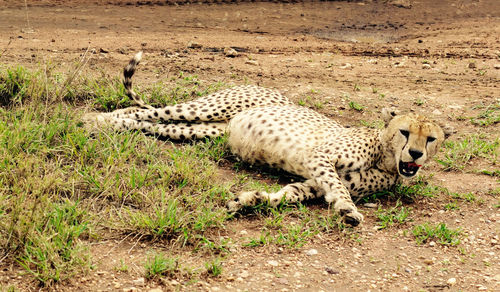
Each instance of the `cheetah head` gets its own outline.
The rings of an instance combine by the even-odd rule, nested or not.
[[[434,155],[436,154],[445,139],[445,133],[440,126],[424,117],[416,114],[405,114],[407,115],[392,116],[385,129],[382,131],[381,136],[384,153],[384,163],[386,168],[391,169],[399,174],[402,178],[411,178],[415,176],[423,165]]]

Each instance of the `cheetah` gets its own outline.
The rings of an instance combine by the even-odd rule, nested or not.
[[[363,216],[357,209],[353,200],[377,192],[389,189],[401,180],[415,177],[421,168],[438,150],[445,138],[445,133],[439,125],[418,114],[395,115],[385,111],[386,125],[383,129],[345,127],[333,120],[308,108],[295,105],[276,90],[255,86],[238,86],[187,102],[161,108],[154,108],[144,103],[132,89],[131,79],[142,56],[141,52],[134,56],[124,70],[124,82],[126,94],[138,105],[108,113],[88,113],[83,119],[97,126],[109,125],[118,131],[137,130],[175,140],[188,140],[227,135],[230,151],[251,164],[266,164],[302,177],[304,181],[288,184],[277,192],[253,191],[241,193],[227,203],[228,211],[235,212],[246,206],[254,206],[265,201],[275,207],[283,200],[290,202],[300,202],[309,199],[323,197],[343,219],[346,224],[356,226],[364,220]]]

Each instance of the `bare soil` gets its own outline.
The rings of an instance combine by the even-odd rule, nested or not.
[[[382,1],[344,2],[260,3],[163,5],[167,1],[142,1],[143,6],[131,1],[44,1],[29,1],[27,9],[21,1],[0,1],[0,63],[19,64],[32,68],[49,63],[60,68],[69,67],[88,50],[94,55],[87,68],[116,77],[133,53],[143,49],[145,55],[135,84],[146,84],[183,72],[196,75],[203,80],[237,84],[248,83],[277,88],[297,102],[303,101],[347,125],[360,125],[360,121],[377,121],[381,107],[393,106],[404,112],[413,111],[422,113],[457,129],[456,140],[463,133],[483,132],[492,137],[500,136],[498,125],[482,129],[458,117],[476,116],[481,110],[476,106],[492,104],[500,97],[500,8],[497,0],[459,1],[388,1],[406,3],[403,7]],[[426,174],[435,173],[432,183],[456,192],[473,192],[481,203],[464,203],[455,211],[443,210],[449,198],[443,195],[410,204],[414,224],[425,222],[444,222],[452,228],[461,228],[466,234],[458,248],[434,244],[417,245],[411,235],[410,226],[377,230],[375,209],[359,206],[367,219],[354,233],[331,236],[318,235],[298,250],[273,246],[246,249],[240,244],[259,236],[263,222],[252,217],[243,217],[228,223],[226,232],[220,236],[233,239],[234,244],[224,262],[222,275],[217,278],[207,278],[191,283],[182,278],[147,281],[142,285],[137,279],[144,276],[144,259],[151,250],[166,250],[179,256],[185,266],[198,266],[206,260],[206,255],[116,234],[90,243],[96,269],[82,277],[75,277],[51,288],[56,290],[109,291],[128,291],[158,288],[166,290],[234,291],[242,290],[261,291],[500,291],[500,212],[496,206],[498,199],[488,193],[499,186],[498,178],[467,172],[444,172],[436,162],[425,169]],[[15,264],[1,265],[0,282],[3,286],[14,285],[25,291],[38,290]],[[366,107],[363,112],[351,110],[347,104],[354,101]],[[129,272],[116,271],[121,259],[128,265]],[[309,207],[323,209],[327,215],[326,204],[314,204]],[[236,56],[227,56],[229,47],[237,51]],[[310,249],[317,249],[318,255],[307,255]]]

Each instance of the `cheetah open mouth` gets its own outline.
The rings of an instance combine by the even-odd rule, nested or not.
[[[399,164],[399,173],[404,176],[407,177],[412,177],[417,173],[419,169],[422,165],[419,165],[414,162],[404,162],[400,161]]]

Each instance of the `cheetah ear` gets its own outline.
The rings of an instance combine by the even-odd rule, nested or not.
[[[400,113],[399,112],[398,110],[394,108],[390,108],[384,107],[381,111],[382,118],[384,121],[386,125],[396,116]]]
[[[445,139],[447,139],[452,135],[456,133],[457,131],[454,127],[447,125],[440,125],[443,131]]]

